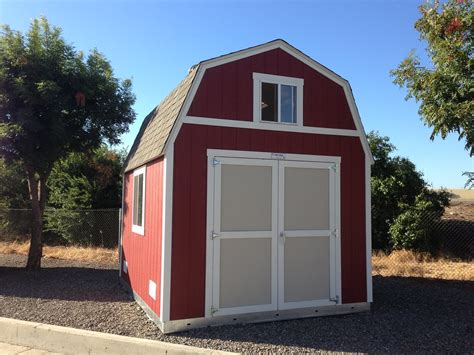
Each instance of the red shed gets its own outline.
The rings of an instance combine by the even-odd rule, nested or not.
[[[283,319],[364,311],[369,309],[372,300],[371,255],[370,168],[373,160],[349,83],[344,79],[282,40],[275,41],[201,62],[191,68],[185,79],[146,117],[125,164],[120,278],[131,289],[136,300],[165,333],[206,325]]]

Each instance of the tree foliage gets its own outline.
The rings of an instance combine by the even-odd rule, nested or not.
[[[89,154],[83,153],[70,153],[67,157],[62,159],[55,164],[48,182],[50,192],[48,204],[49,209],[45,213],[46,230],[66,241],[85,244],[98,241],[91,240],[91,235],[97,236],[99,230],[112,227],[104,225],[103,215],[111,213],[104,211],[96,211],[101,209],[119,208],[121,204],[121,170],[125,157],[125,152],[112,150],[104,145]],[[86,211],[93,208],[95,211]]]
[[[390,250],[395,247],[414,248],[425,244],[419,239],[430,233],[424,218],[428,215],[432,218],[438,219],[444,213],[444,208],[449,202],[449,194],[444,191],[435,191],[429,188],[421,173],[417,171],[415,166],[409,159],[393,155],[396,148],[390,142],[388,137],[381,136],[376,132],[370,132],[368,136],[369,144],[375,160],[372,170],[371,184],[372,188],[372,232],[374,249]],[[411,242],[404,242],[406,237]],[[413,236],[407,236],[410,232]]]
[[[473,56],[474,46],[473,34],[474,24],[474,9],[472,0],[450,0],[441,6],[438,0],[427,2],[419,7],[421,17],[415,24],[415,28],[420,34],[420,39],[427,42],[427,53],[432,65],[428,67],[421,64],[420,60],[413,51],[408,56],[397,68],[391,71],[395,83],[408,89],[407,99],[414,98],[420,103],[419,112],[426,125],[432,128],[431,139],[440,134],[443,139],[451,132],[458,134],[460,140],[464,140],[466,149],[474,156],[474,60]]]
[[[105,145],[96,149],[89,153],[81,153],[75,152],[71,153],[66,157],[60,160],[54,165],[48,182],[48,186],[50,193],[48,203],[48,207],[66,209],[82,209],[91,208],[95,209],[112,208],[119,208],[121,204],[121,170],[125,155],[125,151],[118,151],[110,149]]]
[[[0,209],[24,209],[29,207],[29,201],[27,180],[23,168],[20,163],[14,162],[7,164],[4,159],[0,158]]]
[[[24,167],[27,177],[33,214],[32,237],[27,268],[39,268],[42,254],[42,234],[44,209],[48,198],[47,182],[55,163],[72,152],[84,152],[99,147],[105,140],[111,144],[119,143],[121,134],[125,133],[136,116],[132,108],[135,99],[132,93],[130,80],[120,80],[115,77],[110,63],[99,51],[93,50],[86,56],[64,40],[59,28],[50,26],[45,18],[32,20],[31,27],[25,35],[4,25],[0,34],[0,155],[8,162],[17,161]]]

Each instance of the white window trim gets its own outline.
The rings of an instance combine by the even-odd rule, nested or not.
[[[303,93],[304,79],[291,77],[273,75],[253,72],[253,120],[255,123],[274,124],[278,124],[298,126],[303,126]],[[297,102],[296,113],[297,111],[296,123],[263,121],[261,118],[261,89],[262,83],[268,83],[282,85],[287,85],[296,86],[297,90]],[[280,102],[281,94],[281,90],[279,86],[278,95],[278,120],[281,116],[281,106]]]
[[[146,166],[142,167],[134,170],[133,173],[133,177],[143,174],[143,187],[142,210],[142,224],[141,226],[137,225],[135,225],[133,220],[134,212],[134,196],[135,182],[134,177],[132,181],[133,186],[132,193],[132,232],[144,236],[145,212],[146,187]]]

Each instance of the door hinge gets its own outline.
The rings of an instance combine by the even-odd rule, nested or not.
[[[211,234],[211,239],[213,239],[213,240],[217,238],[218,236],[219,238],[219,234],[214,232],[213,230]]]
[[[332,236],[337,237],[339,236],[339,231],[336,227],[336,229],[334,229],[331,233]]]
[[[337,305],[339,302],[339,296],[337,295],[335,297],[328,299],[332,302],[335,302]]]
[[[214,158],[212,162],[213,166],[219,165],[220,163],[220,161],[215,158]]]
[[[216,312],[218,312],[218,309],[213,307],[212,305],[210,311],[212,317]]]

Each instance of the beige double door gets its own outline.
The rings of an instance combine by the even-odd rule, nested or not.
[[[317,162],[216,157],[213,162],[213,229],[211,234],[212,246],[212,315],[222,315],[330,305],[337,303],[336,282],[337,262],[336,258],[337,218],[337,207],[335,202],[338,165],[333,162]]]

